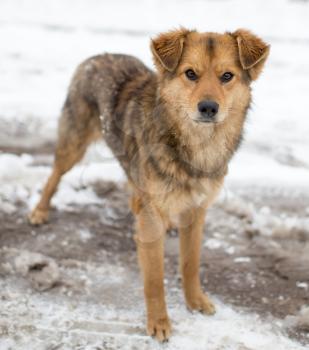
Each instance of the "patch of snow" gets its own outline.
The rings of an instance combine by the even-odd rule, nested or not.
[[[278,238],[296,238],[302,235],[307,237],[309,237],[309,218],[305,217],[293,216],[280,216],[274,214],[269,210],[270,212],[256,211],[253,217],[251,229],[256,231],[260,233],[261,235],[270,236]]]
[[[266,236],[270,236],[278,238],[296,238],[300,236],[309,237],[309,219],[307,216],[303,217],[296,214],[294,216],[280,215],[272,212],[271,208],[265,206],[259,209],[255,208],[254,204],[244,200],[239,196],[230,191],[223,191],[221,194],[216,203],[219,207],[225,210],[226,212],[243,219],[247,221],[247,230]]]
[[[132,350],[137,348],[142,350],[155,349],[161,349],[162,345],[146,336],[140,304],[136,305],[137,311],[120,308],[116,309],[100,305],[90,305],[84,302],[75,303],[73,300],[70,305],[51,303],[42,295],[29,299],[25,296],[20,300],[18,310],[14,300],[7,296],[5,300],[0,300],[1,310],[10,312],[6,321],[1,320],[3,328],[10,322],[11,327],[5,336],[1,337],[0,341],[1,345],[10,343],[15,350],[21,350],[30,339],[33,347],[38,350],[46,349],[47,344],[61,344],[62,349],[77,349],[81,347],[85,349],[103,349],[107,347],[114,349]],[[274,319],[268,321],[262,320],[259,316],[238,311],[216,300],[217,312],[213,317],[204,316],[198,313],[190,313],[184,308],[174,307],[170,309],[170,316],[173,323],[173,334],[168,343],[163,345],[165,350],[216,350],[220,349],[231,350],[239,349],[256,350],[288,350],[305,350],[304,346],[287,338],[283,333],[279,322]],[[30,319],[33,327],[30,328],[18,325],[27,325]],[[19,336],[9,338],[13,331],[18,332]],[[42,343],[40,339],[45,339]]]
[[[234,260],[235,263],[247,263],[251,261],[251,258],[249,257],[236,257]]]
[[[39,192],[42,188],[51,172],[51,168],[47,166],[33,166],[33,157],[26,155],[19,156],[11,154],[0,154],[0,210],[9,213],[15,212],[17,203],[24,203],[28,205],[32,208],[37,202],[40,196]],[[112,179],[120,181],[124,180],[123,172],[117,163],[93,163],[82,163],[78,165],[70,172],[63,177],[58,190],[51,203],[57,208],[63,210],[70,210],[72,204],[77,205],[103,204],[105,201],[97,196],[93,189],[83,187],[101,180],[108,180]]]
[[[294,328],[296,327],[308,332],[309,330],[309,307],[308,305],[304,305],[301,309],[297,315],[289,316],[286,317],[284,321],[284,326],[287,328]]]
[[[280,334],[279,330],[274,327],[269,323],[262,323],[258,316],[251,314],[238,313],[234,309],[221,304],[216,303],[218,310],[217,314],[213,317],[206,318],[201,315],[187,316],[187,319],[182,318],[181,322],[175,326],[176,330],[176,335],[171,340],[167,349],[188,349],[201,350],[206,348],[210,350],[215,349],[248,349],[252,350],[257,349],[262,349],[269,350],[273,348],[277,350],[302,348],[302,346],[296,344],[286,342],[286,338]],[[185,336],[188,332],[192,335],[189,337]]]
[[[218,249],[222,247],[222,241],[219,240],[214,238],[210,238],[205,241],[204,246],[212,250],[214,249]]]
[[[87,229],[83,229],[79,231],[79,235],[82,242],[86,242],[90,240],[92,237],[93,236],[91,232]]]
[[[235,247],[231,246],[230,245],[229,243],[225,241],[223,237],[222,238],[220,234],[220,239],[219,237],[217,238],[207,238],[204,243],[204,247],[205,247],[211,250],[222,249],[227,253],[227,254],[232,255],[235,253]],[[216,237],[216,233],[213,235]]]
[[[53,200],[53,205],[59,210],[66,210],[70,209],[70,204],[78,205],[82,205],[101,204],[102,206],[103,200],[98,197],[95,193],[93,189],[89,188],[83,189],[75,189],[70,186],[62,186],[57,194]]]
[[[245,202],[240,196],[236,196],[232,191],[226,190],[221,192],[217,200],[216,199],[216,204],[223,209],[228,213],[229,213],[240,218],[243,218],[250,221],[252,219],[254,212],[254,207],[252,203]]]
[[[236,254],[235,253],[235,247],[231,246],[226,248],[225,247],[225,252],[230,255]]]
[[[245,147],[236,154],[230,165],[229,173],[226,179],[226,185],[233,185],[256,184],[267,187],[293,187],[297,186],[305,188],[307,191],[309,188],[309,169],[304,167],[294,167],[284,164],[279,163],[274,159],[266,155],[262,152],[258,152]]]
[[[296,285],[299,289],[300,288],[307,290],[308,290],[308,283],[304,282],[302,282],[298,281],[297,283],[296,281]]]
[[[16,206],[13,205],[13,204],[6,201],[3,200],[5,199],[0,198],[0,210],[7,214],[12,214],[17,210]]]

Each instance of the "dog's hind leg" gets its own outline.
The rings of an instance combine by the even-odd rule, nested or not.
[[[58,136],[58,140],[55,153],[55,158],[52,172],[42,192],[41,199],[33,211],[28,216],[29,222],[34,225],[39,225],[47,222],[51,199],[56,190],[62,176],[74,166],[78,162],[82,159],[89,144],[100,137],[100,121],[97,106],[86,101],[81,97],[68,97],[63,109],[59,123]]]

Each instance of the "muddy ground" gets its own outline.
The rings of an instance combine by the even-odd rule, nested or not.
[[[26,221],[27,207],[21,203],[18,211],[10,215],[0,212],[0,269],[1,285],[0,298],[8,308],[1,310],[0,337],[18,337],[19,331],[22,343],[24,335],[39,332],[43,338],[52,332],[49,328],[35,329],[31,327],[31,321],[17,322],[17,318],[24,320],[24,316],[11,307],[12,312],[6,314],[14,301],[14,290],[19,297],[24,294],[26,298],[44,298],[52,303],[67,300],[78,303],[91,300],[102,305],[125,305],[129,308],[137,308],[143,313],[142,291],[136,256],[136,250],[133,238],[133,218],[128,208],[128,195],[123,185],[110,182],[103,182],[93,185],[97,195],[104,199],[104,206],[95,205],[77,206],[68,211],[52,210],[49,223],[41,227],[30,227]],[[218,297],[224,302],[260,315],[266,319],[272,316],[286,321],[287,317],[297,315],[302,307],[309,304],[309,272],[309,236],[300,231],[292,236],[265,236],[251,225],[250,218],[219,203],[208,211],[205,228],[205,244],[202,254],[201,276],[205,290]],[[255,188],[237,185],[232,191],[245,201],[254,204],[256,208],[269,207],[274,213],[290,215],[308,216],[309,194],[303,191]],[[16,259],[26,252],[38,252],[57,264],[57,272],[50,285],[39,287],[29,276],[40,273],[48,263],[33,263],[24,274],[16,268]],[[166,242],[166,282],[169,293],[169,303],[176,303],[174,295],[179,295],[180,283],[178,272],[178,243],[177,232],[171,231]],[[308,329],[305,324],[298,323],[286,330],[290,337],[309,345]],[[57,343],[49,349],[61,349],[61,342]],[[9,150],[21,154],[20,149]],[[143,334],[142,326],[136,332]],[[23,305],[23,299],[15,301]],[[118,274],[122,278],[117,281]]]

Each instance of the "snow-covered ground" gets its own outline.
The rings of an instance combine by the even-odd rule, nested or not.
[[[230,31],[240,28],[249,28],[271,44],[271,54],[263,74],[253,89],[254,103],[250,112],[246,129],[246,139],[241,149],[232,162],[226,184],[226,189],[234,185],[271,187],[283,191],[288,188],[292,193],[309,191],[309,115],[308,107],[309,79],[309,2],[293,0],[217,0],[169,0],[116,0],[112,1],[92,0],[55,0],[51,1],[35,0],[0,0],[0,147],[39,147],[46,142],[55,140],[57,120],[70,78],[77,64],[89,56],[106,51],[128,53],[136,56],[152,67],[152,62],[149,47],[149,38],[159,32],[182,25],[204,31]],[[300,345],[281,334],[276,319],[265,323],[255,315],[239,313],[230,307],[219,302],[219,312],[215,318],[204,318],[173,309],[172,317],[178,320],[175,337],[167,348],[174,349],[229,349],[303,349]],[[37,199],[38,192],[50,171],[50,164],[37,166],[34,156],[26,154],[20,156],[0,152],[0,211],[10,214],[17,212],[20,203],[31,207]],[[120,181],[124,179],[123,173],[104,146],[97,143],[88,154],[85,161],[66,176],[53,202],[57,208],[70,211],[70,205],[100,204],[104,201],[90,188],[83,187],[102,179]],[[221,198],[218,203],[251,218],[253,227],[258,227],[264,234],[269,236],[284,232],[288,235],[300,228],[309,235],[308,208],[302,214],[287,218],[273,215],[268,207],[259,213],[252,203],[247,206],[233,197],[226,202]],[[66,306],[59,311],[64,315],[63,324],[83,313],[82,306],[74,311],[67,311]],[[0,333],[0,350],[17,348],[13,338],[2,341]],[[11,304],[0,301],[1,308],[6,308],[8,320],[15,319],[14,308],[10,311]],[[102,336],[94,328],[91,332],[92,349]],[[34,298],[29,301],[41,312],[47,306]],[[131,317],[138,323],[142,315],[128,314],[125,319],[117,320],[125,324]],[[110,314],[102,312],[102,322],[110,323]],[[47,332],[53,319],[45,318]],[[40,324],[40,317],[33,317]],[[54,313],[51,307],[47,315]],[[37,337],[44,337],[44,331]],[[140,344],[138,334],[135,339]],[[123,339],[128,343],[128,336]]]
[[[18,344],[14,339],[5,339],[2,344],[0,339],[1,350],[22,350],[33,344],[35,350],[48,349],[43,346],[49,343],[50,349],[70,350],[74,349],[91,350],[119,349],[124,350],[138,349],[143,350],[157,350],[161,349],[172,350],[265,350],[305,350],[306,348],[288,339],[281,334],[282,322],[270,320],[263,323],[258,316],[236,311],[216,299],[217,313],[214,317],[208,318],[197,313],[192,314],[185,310],[179,297],[175,300],[183,307],[176,306],[170,309],[170,315],[173,322],[174,335],[167,344],[163,346],[145,335],[142,322],[144,317],[140,303],[136,305],[136,311],[129,311],[124,307],[110,308],[97,304],[93,307],[89,307],[89,303],[66,300],[63,304],[57,303],[47,304],[43,296],[28,297],[15,293],[14,298],[19,298],[20,306],[17,313],[16,303],[9,299],[2,303],[10,314],[8,318],[11,323],[11,328],[7,333],[20,332],[20,340]],[[123,281],[119,280],[113,287],[120,286]],[[32,332],[27,333],[27,329],[32,325]],[[29,318],[33,320],[29,325]]]

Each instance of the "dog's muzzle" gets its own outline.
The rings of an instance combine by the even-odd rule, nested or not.
[[[219,108],[219,104],[214,101],[209,100],[205,100],[198,103],[198,110],[200,113],[200,117],[198,120],[198,121],[203,122],[209,122],[207,123],[215,122],[215,116],[217,115]]]

